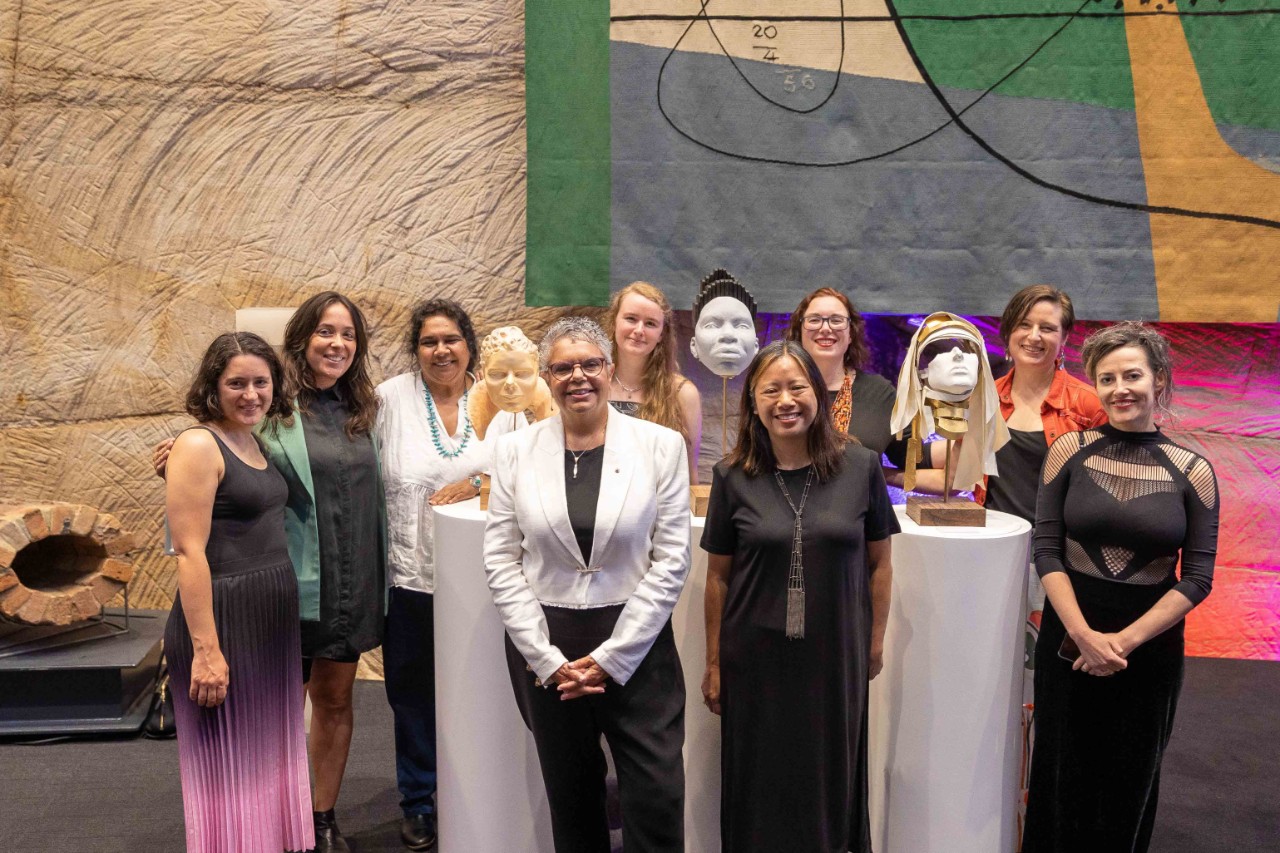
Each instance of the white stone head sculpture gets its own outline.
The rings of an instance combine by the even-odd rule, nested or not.
[[[483,438],[489,424],[498,411],[518,413],[531,409],[537,421],[554,413],[555,409],[546,383],[539,375],[538,349],[518,327],[500,327],[485,337],[480,344],[478,372],[483,388],[478,388],[468,396],[468,413],[478,437]]]
[[[703,280],[693,306],[694,333],[689,345],[693,356],[716,375],[728,378],[735,377],[744,371],[759,349],[755,326],[756,304],[750,293],[723,269],[716,269]]]
[[[923,439],[934,433],[951,440],[962,438],[953,486],[965,491],[982,482],[983,476],[997,474],[995,452],[1009,440],[1008,430],[1001,415],[983,339],[978,329],[962,317],[938,311],[926,318],[914,335],[900,371],[891,428],[900,438],[907,425],[912,426],[904,483],[908,490],[914,487],[916,463],[921,459]]]

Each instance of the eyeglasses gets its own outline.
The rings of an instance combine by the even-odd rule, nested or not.
[[[547,369],[551,376],[558,381],[564,381],[569,379],[573,376],[575,369],[580,369],[584,377],[593,378],[600,375],[606,363],[603,358],[596,357],[574,362],[557,362],[549,364]]]
[[[831,330],[836,331],[842,330],[848,327],[850,320],[849,316],[836,314],[827,316],[817,315],[805,315],[803,319],[804,328],[811,330],[818,330],[825,322]]]

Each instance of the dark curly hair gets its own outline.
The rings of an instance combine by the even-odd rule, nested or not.
[[[185,410],[200,423],[216,422],[225,416],[220,407],[218,384],[228,365],[235,356],[246,355],[258,357],[268,365],[272,384],[272,399],[265,415],[266,420],[271,424],[290,420],[292,413],[289,390],[282,363],[270,345],[258,335],[248,332],[227,332],[217,336],[206,350],[185,398]]]
[[[850,342],[844,354],[844,367],[848,370],[860,370],[870,362],[870,350],[866,335],[865,320],[847,296],[839,291],[829,287],[821,287],[805,296],[791,315],[786,334],[787,339],[798,343],[802,342],[803,323],[805,314],[810,304],[819,297],[828,297],[835,298],[843,304],[849,316],[849,324]]]
[[[469,357],[468,370],[473,372],[479,364],[479,349],[472,321],[461,305],[453,300],[435,298],[419,303],[413,310],[406,338],[406,348],[408,353],[416,359],[421,327],[426,320],[434,316],[444,316],[456,324],[467,346]]]
[[[309,344],[326,310],[334,304],[341,304],[351,315],[356,337],[356,349],[349,368],[336,382],[349,415],[344,428],[348,437],[369,434],[372,430],[377,408],[377,400],[370,375],[366,323],[361,311],[349,298],[335,291],[325,291],[306,300],[292,315],[285,329],[283,350],[285,369],[291,386],[296,394],[297,410],[307,414],[319,390],[306,357]]]

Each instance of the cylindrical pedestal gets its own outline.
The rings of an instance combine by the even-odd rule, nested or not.
[[[893,587],[882,674],[870,684],[869,788],[873,846],[878,853],[1011,853],[1015,850],[1019,763],[1021,755],[1020,719],[1023,629],[1030,525],[1024,520],[999,512],[988,512],[986,527],[920,527],[896,506],[903,532],[893,538]]]
[[[720,718],[707,709],[703,701],[701,685],[706,663],[704,601],[707,571],[707,553],[698,547],[706,520],[695,516],[692,520],[692,562],[683,592],[673,612],[673,629],[685,679],[686,702],[684,758],[686,779],[685,814],[685,848],[688,853],[720,853],[721,751],[721,733]]]
[[[505,662],[504,629],[492,600],[483,569],[483,539],[485,517],[476,499],[434,509],[436,571],[434,603],[437,701],[439,853],[549,853],[553,850],[548,806],[534,743],[517,710]]]

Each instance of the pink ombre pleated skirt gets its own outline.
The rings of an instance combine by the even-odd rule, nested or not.
[[[303,714],[297,581],[286,553],[280,552],[211,566],[214,616],[220,644],[231,673],[226,701],[216,709],[200,708],[189,697],[192,645],[180,602],[176,600],[164,633],[175,711],[188,853],[276,853],[307,850],[315,846]]]

